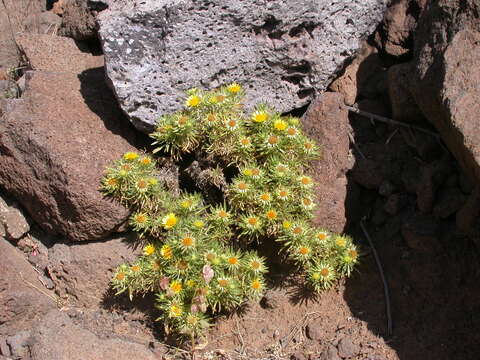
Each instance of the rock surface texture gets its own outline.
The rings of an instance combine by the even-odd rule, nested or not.
[[[122,108],[137,128],[146,132],[151,131],[159,115],[179,110],[183,105],[184,91],[191,87],[214,88],[232,81],[240,82],[248,89],[247,108],[260,101],[267,102],[280,111],[287,111],[301,107],[326,88],[347,59],[355,53],[360,45],[359,40],[372,33],[381,19],[386,6],[387,0],[358,0],[346,2],[342,0],[261,1],[257,0],[238,1],[228,0],[206,2],[167,0],[130,0],[111,3],[110,8],[99,14],[99,32],[105,55],[107,75]]]
[[[322,151],[322,159],[311,162],[311,172],[318,185],[316,191],[316,205],[314,223],[320,226],[339,233],[343,232],[347,221],[345,209],[345,203],[347,195],[347,182],[346,173],[353,165],[349,155],[349,131],[348,110],[343,106],[344,98],[340,93],[326,92],[313,102],[304,116],[302,122],[305,133],[316,141]]]
[[[122,113],[104,82],[103,63],[102,58],[87,55],[74,46],[73,40],[65,38],[56,38],[56,47],[60,52],[55,57],[51,57],[51,43],[44,41],[46,35],[32,35],[33,39],[21,40],[27,57],[35,66],[36,70],[27,74],[27,86],[22,98],[8,101],[0,121],[0,184],[25,207],[31,216],[42,228],[51,233],[63,235],[73,240],[92,240],[106,236],[124,222],[128,216],[128,210],[102,195],[98,190],[106,166],[122,156],[123,152],[135,150],[135,136],[128,121],[122,122]],[[64,62],[65,57],[72,61]]]
[[[49,360],[58,359],[81,360],[89,359],[102,360],[108,360],[112,359],[123,360],[131,359],[148,360],[152,360],[159,359],[152,352],[142,345],[115,337],[109,338],[102,338],[91,332],[79,326],[75,325],[69,317],[63,312],[56,310],[52,310],[45,316],[36,328],[32,331],[30,352],[33,360]]]
[[[478,69],[480,65],[480,0],[468,0],[460,2],[442,0],[429,3],[421,18],[417,29],[414,58],[408,80],[409,88],[414,100],[428,120],[434,124],[445,142],[470,177],[480,182],[480,117],[480,73]]]

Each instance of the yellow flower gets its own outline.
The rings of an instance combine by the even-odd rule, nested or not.
[[[181,308],[177,305],[176,304],[172,304],[169,309],[169,316],[172,317],[177,317],[181,316],[183,312]]]
[[[192,201],[189,199],[185,200],[183,200],[180,204],[182,208],[187,209],[191,207],[192,205]]]
[[[148,218],[149,217],[145,214],[143,213],[139,213],[135,215],[134,214],[133,220],[135,223],[140,224],[145,224],[147,222]]]
[[[141,164],[144,165],[150,165],[152,161],[151,160],[151,159],[147,157],[143,157],[140,161]]]
[[[199,105],[201,101],[201,99],[199,96],[195,95],[191,95],[191,96],[187,98],[185,105],[188,107],[195,107]]]
[[[276,120],[273,125],[275,129],[279,131],[283,131],[287,128],[288,124],[285,121],[281,120]]]
[[[267,219],[271,220],[275,220],[277,217],[277,212],[274,210],[270,210],[268,211],[267,211],[266,215]]]
[[[348,255],[353,259],[355,260],[358,256],[358,252],[355,250],[353,249],[348,251]]]
[[[218,282],[219,286],[223,288],[227,287],[229,284],[229,280],[227,279],[221,278],[223,279],[219,279]]]
[[[291,228],[292,224],[290,221],[285,220],[282,224],[283,228],[287,230]]]
[[[196,220],[193,222],[193,226],[197,228],[203,228],[205,224],[202,220]]]
[[[239,182],[236,187],[238,191],[243,192],[247,191],[249,186],[248,185],[247,183],[243,182]]]
[[[172,250],[170,246],[168,245],[163,245],[160,251],[161,256],[166,259],[170,259],[172,256]]]
[[[237,265],[239,261],[237,257],[233,256],[228,259],[228,263],[231,265]]]
[[[116,280],[120,281],[124,280],[125,276],[125,273],[123,272],[119,272],[115,277]]]
[[[148,184],[153,186],[158,184],[158,179],[154,178],[149,178],[148,180]]]
[[[192,247],[194,243],[194,239],[193,238],[189,236],[185,236],[185,237],[181,239],[181,241],[182,245],[186,248]]]
[[[118,180],[114,178],[107,178],[106,180],[106,184],[110,186],[114,187],[118,184]]]
[[[243,172],[244,175],[249,177],[253,175],[252,169],[245,169]]]
[[[321,269],[320,273],[322,277],[326,278],[327,277],[330,275],[330,270],[328,268],[324,268],[322,269]]]
[[[261,290],[263,286],[260,280],[256,279],[254,279],[251,284],[251,288],[256,291],[257,291]]]
[[[233,94],[238,93],[241,89],[241,85],[240,85],[237,83],[232,83],[227,87],[227,91]]]
[[[342,248],[346,246],[346,239],[344,237],[340,236],[338,236],[335,240],[335,245],[339,246],[337,247],[342,247]]]
[[[155,251],[155,249],[154,245],[150,244],[146,245],[148,246],[145,246],[143,250],[144,250],[144,255],[148,256],[152,255]]]
[[[173,293],[178,294],[182,289],[182,285],[181,283],[177,281],[173,281],[170,285],[170,289]]]
[[[131,268],[131,269],[133,272],[137,272],[140,271],[140,266],[136,265],[133,265]]]
[[[325,241],[328,237],[328,233],[323,231],[317,234],[317,239],[320,241]]]
[[[174,213],[169,213],[163,218],[162,223],[164,227],[164,228],[168,230],[172,228],[177,224],[178,220],[178,219]]]
[[[309,254],[311,250],[307,247],[303,246],[298,249],[300,250],[298,250],[301,255],[305,256]]]
[[[136,185],[137,189],[141,192],[145,192],[148,189],[149,181],[146,181],[145,179],[141,179],[137,181]]]
[[[251,142],[249,138],[245,137],[244,137],[240,139],[240,144],[245,147],[251,145]]]
[[[300,184],[303,186],[309,187],[310,186],[313,184],[313,181],[311,177],[307,176],[301,176],[299,179]]]
[[[133,160],[137,159],[139,155],[137,153],[133,152],[128,152],[124,154],[123,157],[126,160]]]
[[[228,218],[230,214],[224,210],[222,209],[218,211],[217,212],[217,216],[221,219],[226,219]]]
[[[298,132],[296,128],[292,127],[289,127],[286,132],[287,134],[287,136],[292,137],[296,136]]]
[[[185,283],[188,288],[190,288],[194,287],[196,283],[195,282],[194,280],[187,280],[186,283]]]
[[[254,122],[261,123],[267,120],[268,116],[268,114],[264,111],[257,111],[252,114],[252,119]]]
[[[319,280],[321,276],[320,273],[316,272],[312,274],[312,279],[315,280]]]

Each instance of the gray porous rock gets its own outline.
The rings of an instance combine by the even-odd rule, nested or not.
[[[382,18],[388,0],[309,0],[287,1],[245,0],[241,1],[227,0],[198,1],[188,0],[123,0],[118,2],[108,1],[110,7],[98,15],[99,33],[105,55],[107,77],[122,108],[139,131],[149,132],[160,115],[178,110],[184,105],[184,90],[194,87],[211,89],[232,81],[241,82],[249,90],[245,102],[248,109],[258,102],[266,102],[282,112],[301,107],[326,88],[345,63],[359,48],[361,39],[372,33]]]

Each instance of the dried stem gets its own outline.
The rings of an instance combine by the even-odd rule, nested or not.
[[[366,229],[362,219],[360,225],[368,241],[371,248],[380,274],[384,289],[384,293],[386,305],[387,325],[387,336],[391,336],[393,332],[392,322],[391,309],[389,291],[389,289],[380,259],[369,234]]]

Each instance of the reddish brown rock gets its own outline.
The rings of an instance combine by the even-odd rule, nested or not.
[[[57,306],[53,299],[53,295],[48,291],[38,279],[38,274],[26,260],[21,252],[8,242],[0,237],[0,252],[1,256],[0,267],[0,272],[2,275],[0,278],[0,335],[12,335],[20,331],[30,328],[32,324],[43,316],[47,312]]]
[[[396,0],[391,3],[384,16],[384,19],[379,30],[375,36],[377,44],[388,54],[394,56],[400,56],[408,54],[413,49],[413,35],[416,28],[418,19],[426,6],[428,0]]]
[[[358,94],[367,82],[381,67],[381,63],[375,48],[370,45],[365,41],[363,45],[355,59],[345,69],[344,73],[331,83],[330,89],[343,95],[345,104],[350,105],[354,104]]]
[[[93,56],[85,45],[78,46],[73,39],[56,36],[37,34],[22,34],[17,37],[17,42],[22,48],[29,63],[34,70],[41,70],[55,72],[69,72],[78,74],[88,69],[103,67],[103,56]]]
[[[409,89],[421,111],[437,129],[448,147],[471,178],[480,181],[480,108],[480,51],[478,51],[480,44],[480,3],[476,0],[468,0],[460,2],[453,2],[448,0],[432,1],[422,15],[417,28],[413,66],[409,78]]]
[[[134,150],[131,127],[122,121],[122,115],[104,82],[103,69],[89,69],[78,75],[74,73],[58,73],[37,71],[30,74],[23,98],[10,103],[0,120],[0,184],[24,206],[35,221],[47,231],[64,235],[73,240],[89,240],[104,237],[113,231],[127,219],[128,211],[117,203],[105,198],[98,190],[100,181],[106,166],[121,156],[124,152]]]
[[[61,11],[62,15],[62,24],[59,31],[59,35],[70,37],[77,40],[86,40],[96,36],[96,23],[94,13],[90,8],[90,4],[83,0],[61,0],[61,4],[57,7],[57,11]]]
[[[52,279],[56,287],[55,292],[63,299],[67,299],[70,304],[91,308],[100,305],[107,290],[114,271],[120,264],[127,263],[134,260],[138,254],[133,252],[131,248],[131,243],[132,239],[120,238],[116,238],[103,242],[95,242],[68,246],[64,244],[55,244],[49,251],[49,263],[47,267],[47,271]]]
[[[341,94],[327,92],[315,100],[308,109],[302,120],[304,131],[317,142],[322,151],[322,158],[311,163],[311,173],[318,185],[316,189],[317,199],[317,207],[315,211],[314,223],[337,232],[342,232],[346,224],[345,209],[345,202],[347,191],[347,185],[346,172],[352,167],[349,158],[349,139],[348,135],[349,129],[348,112],[344,106],[344,100]]]
[[[32,331],[30,343],[30,352],[34,360],[50,360],[57,359],[80,360],[90,359],[101,360],[128,360],[132,359],[145,360],[156,360],[159,358],[144,345],[138,343],[127,341],[113,335],[108,338],[99,337],[90,331],[74,324],[65,312],[61,312],[57,310],[51,310]]]

